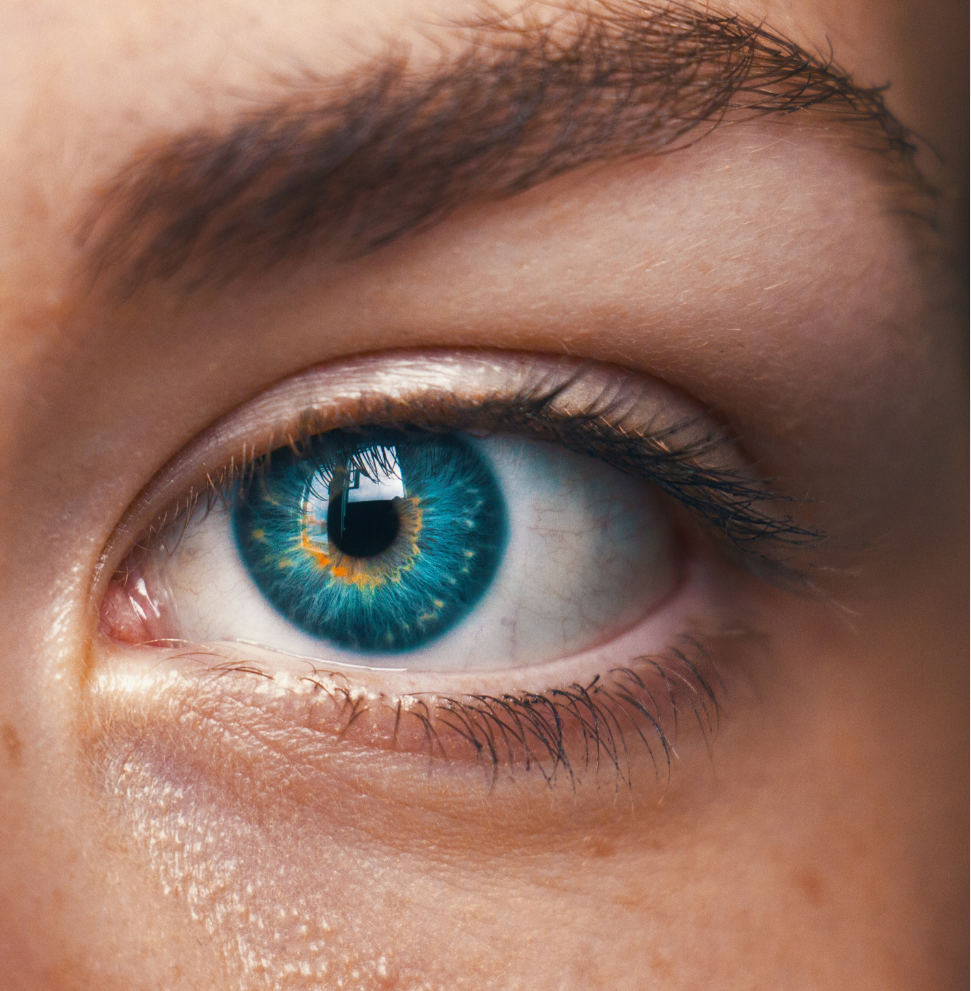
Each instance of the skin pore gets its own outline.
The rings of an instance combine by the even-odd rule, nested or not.
[[[388,174],[352,202],[350,225],[278,241],[273,265],[257,251],[270,237],[249,235],[240,265],[230,265],[218,210],[166,257],[165,220],[227,175],[191,172],[193,137],[225,142],[243,122],[339,98],[393,55],[409,80],[453,79],[483,7],[455,2],[109,3],[3,3],[0,82],[0,475],[5,509],[0,520],[0,966],[11,989],[286,988],[412,989],[955,988],[966,984],[966,722],[964,330],[956,201],[965,184],[963,12],[957,5],[795,0],[720,8],[839,64],[860,88],[885,86],[886,110],[916,137],[913,162],[881,121],[849,119],[843,97],[789,114],[745,114],[751,98],[672,145],[600,154],[507,190],[481,189],[478,167],[459,201],[422,213],[393,240],[351,249],[347,229],[372,232],[408,192],[387,193]],[[718,711],[710,726],[683,707],[671,762],[633,747],[631,785],[584,765],[575,732],[573,784],[510,767],[490,784],[474,759],[434,762],[418,743],[389,746],[384,728],[309,704],[309,694],[265,687],[287,665],[271,651],[233,649],[218,660],[258,671],[215,679],[205,651],[186,658],[104,634],[98,611],[112,573],[152,516],[117,540],[139,497],[185,451],[221,450],[202,474],[240,456],[225,435],[273,448],[286,433],[264,394],[278,387],[297,418],[308,402],[295,377],[360,356],[377,379],[388,353],[426,362],[439,355],[570,356],[615,380],[629,369],[644,385],[645,421],[685,408],[726,432],[735,455],[790,502],[783,511],[820,538],[787,558],[798,579],[737,553],[672,497],[662,504],[708,578],[677,629],[698,638]],[[367,698],[539,692],[593,677],[594,668],[553,680],[540,666],[479,676],[355,674]],[[495,7],[491,15],[568,40],[577,25],[613,24],[604,10],[559,22],[549,7]],[[138,214],[123,193],[132,174],[153,179],[169,212]],[[525,132],[533,151],[558,118]],[[262,178],[242,198],[266,210]],[[618,4],[631,30],[647,9]],[[321,385],[318,411],[337,401]]]

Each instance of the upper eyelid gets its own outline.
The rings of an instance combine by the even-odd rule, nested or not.
[[[268,452],[330,429],[406,422],[417,427],[508,429],[533,415],[532,436],[555,441],[658,483],[663,476],[634,470],[582,445],[583,435],[620,434],[623,421],[636,447],[638,423],[655,438],[681,433],[678,443],[671,445],[672,463],[696,474],[688,483],[703,486],[697,456],[717,450],[723,466],[712,469],[711,484],[722,488],[725,508],[736,504],[747,520],[743,539],[775,535],[794,544],[813,541],[820,535],[792,521],[751,507],[780,499],[752,470],[737,448],[702,410],[668,385],[622,368],[568,358],[453,349],[448,351],[394,352],[349,359],[291,377],[217,422],[179,452],[147,485],[124,514],[102,554],[94,579],[92,601],[96,603],[118,565],[146,531],[157,532],[201,493],[211,498]],[[524,408],[524,397],[547,409],[546,416]],[[448,393],[449,386],[465,394],[461,399]]]

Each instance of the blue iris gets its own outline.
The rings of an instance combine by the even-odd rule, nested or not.
[[[508,531],[505,501],[488,464],[468,440],[458,435],[423,434],[381,429],[334,431],[312,438],[299,454],[284,448],[273,453],[263,471],[237,493],[233,507],[233,528],[241,557],[259,590],[287,620],[313,636],[362,652],[402,652],[421,647],[450,630],[476,605],[493,580],[504,551]]]

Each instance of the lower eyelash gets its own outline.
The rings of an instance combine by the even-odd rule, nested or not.
[[[517,766],[540,773],[550,787],[565,777],[575,790],[578,777],[592,771],[597,777],[605,767],[614,773],[616,786],[633,787],[631,745],[642,747],[651,759],[657,777],[671,776],[679,718],[687,708],[706,740],[716,731],[721,706],[715,688],[720,682],[709,655],[698,641],[686,638],[680,647],[670,649],[663,662],[646,656],[634,659],[632,666],[612,669],[605,677],[597,675],[586,684],[577,683],[539,693],[506,693],[501,696],[475,695],[436,702],[433,712],[436,721],[465,737],[489,771],[493,786],[502,769],[512,772]],[[582,743],[582,754],[569,752],[578,735]]]
[[[384,750],[423,755],[433,762],[473,761],[482,767],[490,792],[503,776],[514,778],[518,773],[539,774],[550,789],[564,782],[575,791],[584,779],[609,774],[616,790],[634,788],[640,763],[637,756],[648,756],[656,779],[669,779],[679,759],[675,745],[686,722],[696,727],[707,747],[720,722],[724,684],[710,649],[697,637],[685,635],[672,647],[658,655],[634,658],[628,666],[615,668],[584,683],[578,682],[542,691],[446,696],[422,693],[370,696],[353,685],[345,672],[315,669],[300,679],[304,691],[310,688],[310,707],[324,703],[329,711],[300,721],[348,744],[366,743]],[[258,664],[228,662],[209,667],[211,674],[221,677],[236,674],[274,681],[274,676]]]

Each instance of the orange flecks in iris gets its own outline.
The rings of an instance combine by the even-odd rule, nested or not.
[[[321,550],[304,531],[301,535],[300,548],[314,560],[318,567],[329,572],[333,577],[349,584],[364,588],[375,588],[383,584],[386,580],[385,576],[369,573],[367,564],[352,564],[336,563],[331,555]],[[340,557],[342,562],[354,560],[342,555]]]
[[[410,554],[404,562],[398,557],[396,561],[358,559],[345,555],[328,544],[325,551],[310,534],[325,531],[326,523],[311,513],[305,514],[301,534],[296,548],[312,560],[319,569],[328,573],[331,578],[344,584],[357,587],[364,591],[372,591],[388,582],[400,584],[403,573],[410,570],[415,559],[422,554],[417,542],[423,525],[423,513],[420,507],[421,497],[410,497],[402,501],[409,505],[402,518],[403,531],[398,539],[405,540]]]
[[[331,569],[332,574],[350,584],[360,587],[376,587],[384,583],[384,578],[379,576],[369,574],[359,567],[352,566],[348,567],[340,565],[333,565]]]
[[[422,530],[423,520],[423,511],[419,508],[420,500],[418,497],[412,497],[407,500],[412,506],[412,532],[410,535],[410,549],[412,557],[420,556],[421,551],[418,545],[418,538]]]
[[[332,565],[330,556],[313,543],[305,531],[301,535],[301,539],[300,546],[302,550],[313,558],[320,568],[328,568]]]

